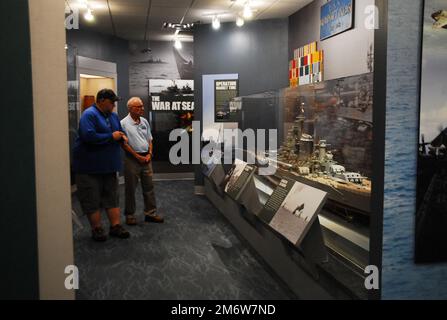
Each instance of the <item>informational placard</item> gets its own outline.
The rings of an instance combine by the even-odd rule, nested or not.
[[[278,211],[295,183],[293,180],[284,178],[280,181],[279,185],[275,189],[266,203],[263,209],[259,214],[259,218],[263,221],[268,224],[270,223],[274,216]]]
[[[238,99],[234,99],[239,96],[238,80],[215,80],[215,122],[236,122],[238,118],[238,114],[241,109],[241,103]]]
[[[332,0],[325,4],[321,7],[320,26],[320,40],[326,39],[341,33],[353,28],[354,6],[354,0]]]
[[[254,172],[254,167],[239,159],[235,159],[235,161],[232,167],[228,173],[226,178],[224,182],[225,186],[225,192],[232,198],[237,201],[241,195],[243,190],[246,186],[249,181],[253,176]]]
[[[149,79],[150,111],[171,111],[190,112],[194,111],[194,80],[177,80],[155,79]]]
[[[282,235],[296,246],[299,246],[312,225],[325,202],[327,196],[326,192],[320,190],[299,182],[295,182],[281,206],[269,224],[273,229]]]

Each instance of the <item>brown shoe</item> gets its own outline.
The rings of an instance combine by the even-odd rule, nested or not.
[[[109,235],[113,237],[116,237],[122,239],[126,239],[130,237],[130,233],[126,230],[119,224],[112,227],[112,225],[110,228]]]
[[[92,230],[92,239],[95,241],[99,242],[103,242],[107,240],[107,237],[103,228],[101,227],[97,227]]]
[[[145,214],[145,222],[151,223],[162,223],[164,222],[164,218],[156,214],[150,214],[152,215]]]
[[[135,216],[136,215],[126,215],[126,224],[130,226],[136,226],[137,224],[137,220]]]

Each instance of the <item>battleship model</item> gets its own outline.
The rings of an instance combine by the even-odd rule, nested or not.
[[[351,172],[346,170],[345,166],[335,161],[333,151],[329,150],[329,145],[326,140],[320,139],[315,139],[313,135],[305,132],[305,125],[306,119],[304,115],[304,104],[302,104],[299,113],[294,122],[292,128],[288,131],[284,145],[279,148],[278,157],[279,168],[290,172],[298,180],[323,190],[329,193],[329,198],[338,202],[357,209],[366,214],[370,212],[370,204],[371,182],[368,178],[357,172]]]

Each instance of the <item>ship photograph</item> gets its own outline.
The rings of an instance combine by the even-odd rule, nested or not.
[[[447,262],[447,133],[447,88],[445,84],[445,75],[447,71],[447,56],[445,52],[445,45],[447,41],[447,31],[445,27],[447,20],[447,0],[428,0],[425,7],[421,80],[420,109],[417,185],[415,236],[415,263],[432,263]]]

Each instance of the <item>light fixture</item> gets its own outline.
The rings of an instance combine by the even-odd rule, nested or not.
[[[84,16],[85,20],[89,21],[90,22],[94,21],[95,18],[93,14],[91,9],[89,8],[88,7],[87,11]]]
[[[243,17],[246,19],[248,19],[252,18],[253,14],[253,11],[252,11],[250,6],[248,2],[244,7],[243,13]]]
[[[182,49],[182,44],[180,40],[179,39],[175,39],[174,46],[175,48],[179,50]]]
[[[215,16],[212,21],[212,25],[213,29],[217,30],[218,29],[220,28],[220,21],[218,17],[216,16]]]
[[[87,79],[107,79],[106,77],[94,75],[84,74],[80,74],[80,78]]]
[[[194,23],[184,23],[168,22],[164,22],[162,26],[165,29],[172,29],[182,31],[191,31],[194,26]]]
[[[244,20],[243,18],[239,16],[236,21],[236,24],[238,27],[242,27],[244,24]]]

